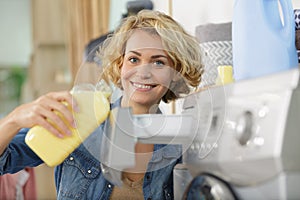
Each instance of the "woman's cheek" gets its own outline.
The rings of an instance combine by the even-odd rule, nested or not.
[[[124,80],[128,79],[136,73],[136,68],[126,67],[128,66],[122,66],[121,73],[121,79],[126,79]]]

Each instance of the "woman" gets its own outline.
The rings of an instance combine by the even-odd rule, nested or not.
[[[103,45],[99,55],[104,70],[102,78],[112,82],[123,90],[123,96],[111,106],[131,107],[134,114],[159,113],[158,105],[161,100],[167,102],[177,99],[182,94],[187,94],[200,83],[202,68],[199,46],[196,40],[185,32],[181,26],[170,17],[157,11],[141,11],[137,15],[126,18],[116,30]],[[181,153],[175,145],[157,145],[137,143],[135,147],[136,159],[136,166],[122,172],[123,187],[116,187],[103,176],[100,166],[100,162],[87,147],[93,144],[79,146],[63,163],[56,167],[55,176],[58,199],[117,199],[121,197],[131,199],[173,199],[173,177],[172,172],[174,167],[180,160]],[[71,96],[66,92],[49,94],[30,104],[21,106],[1,121],[0,147],[0,174],[15,172],[27,166],[37,166],[43,162],[25,145],[24,140],[27,129],[19,129],[23,127],[31,127],[37,124],[42,125],[59,137],[64,137],[70,133],[65,124],[59,121],[52,111],[57,110],[67,117],[69,124],[73,124],[74,119],[67,109],[62,106],[61,101],[71,102]],[[102,135],[104,122],[90,137]],[[45,118],[49,118],[58,123],[58,130],[46,122]],[[86,141],[97,144],[96,140],[87,139]]]

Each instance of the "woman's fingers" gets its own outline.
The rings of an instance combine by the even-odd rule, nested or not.
[[[61,92],[57,93],[57,92],[48,93],[47,96],[53,99],[57,99],[56,100],[61,102],[65,102],[69,105],[71,106],[74,111],[78,111],[79,108],[78,107],[77,103],[70,93],[67,91],[65,92]]]
[[[69,108],[68,109],[68,105],[71,106],[73,102],[72,97],[69,92],[61,92],[57,93],[53,92],[55,93],[50,93],[44,96],[43,96],[37,100],[37,104],[39,105],[39,114],[47,121],[42,124],[46,127],[43,127],[49,129],[49,125],[52,125],[52,127],[57,129],[61,134],[60,136],[63,135],[70,135],[72,134],[70,128],[75,126],[74,118],[73,114]],[[42,121],[39,122],[42,123]],[[54,134],[57,135],[59,134]]]
[[[59,112],[67,122],[69,126],[74,127],[74,118],[73,114],[69,108],[67,107],[70,106],[71,108],[71,104],[68,103],[66,99],[59,100],[61,99],[59,98],[54,98],[51,96],[46,96],[40,99],[39,98],[40,103],[44,109],[42,109],[43,113],[42,114],[46,117],[59,124],[61,124],[59,121],[61,121],[61,118],[59,117],[55,117],[58,115],[53,115],[53,113],[57,113]],[[59,119],[59,120],[58,122],[57,119]]]
[[[53,124],[52,124],[48,121],[41,117],[41,118],[37,120],[37,124],[41,126],[56,136],[60,138],[63,138],[64,136],[58,129],[53,126]]]
[[[39,125],[45,128],[56,136],[61,137],[71,134],[71,127],[74,127],[74,117],[70,108],[69,110],[67,105],[73,106],[73,108],[77,106],[73,99],[71,93],[67,92],[55,92],[49,93],[40,97],[36,100],[30,103],[24,104],[18,107],[12,112],[10,113],[8,117],[14,124],[15,129],[26,128],[30,128],[36,125]]]
[[[44,109],[46,108],[42,107],[40,109],[41,114],[39,115],[42,117],[40,121],[39,120],[39,124],[53,133],[56,135],[60,137],[68,135],[71,135],[72,133],[69,127],[70,127],[70,123],[69,122],[65,120],[65,115],[63,115],[61,111],[54,110],[53,108],[49,109],[50,108]],[[70,111],[71,110],[66,109],[65,113],[68,113],[68,115],[72,115]],[[55,134],[52,130],[55,129],[56,129]],[[58,103],[61,104],[63,103]],[[48,128],[51,127],[50,129]]]

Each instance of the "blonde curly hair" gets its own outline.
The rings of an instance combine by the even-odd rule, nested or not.
[[[201,54],[199,44],[197,40],[186,32],[179,23],[178,23],[169,16],[159,11],[142,10],[136,15],[130,16],[124,19],[114,32],[113,34],[109,35],[107,40],[103,44],[97,55],[100,59],[103,68],[102,79],[111,81],[118,87],[122,88],[120,78],[121,80],[121,69],[124,59],[125,50],[127,41],[135,29],[139,29],[156,34],[161,38],[164,49],[171,60],[174,68],[182,78],[177,81],[172,83],[166,94],[165,94],[162,99],[165,103],[176,99],[183,94],[188,94],[199,85],[203,71],[203,65],[201,59]]]

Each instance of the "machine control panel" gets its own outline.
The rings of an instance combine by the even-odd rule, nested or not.
[[[251,111],[246,111],[244,112],[243,112],[239,118],[238,117],[236,128],[236,135],[238,140],[241,145],[246,145],[250,140],[253,134],[252,127],[253,129],[253,115]]]
[[[298,70],[292,70],[287,72],[272,76],[258,79],[235,83],[213,88],[193,94],[187,97],[183,105],[184,113],[190,113],[194,115],[194,127],[198,131],[192,143],[183,156],[184,163],[191,167],[191,174],[197,174],[204,172],[218,172],[224,176],[223,178],[240,185],[260,182],[273,177],[285,168],[285,163],[282,157],[284,152],[288,152],[288,146],[283,143],[289,139],[290,135],[285,133],[287,129],[287,123],[290,116],[290,108],[294,101],[300,103],[295,99],[300,98],[300,95],[296,92],[298,84]],[[300,123],[294,123],[293,126],[299,126]],[[297,128],[292,128],[293,132]],[[259,165],[260,170],[256,170]]]

